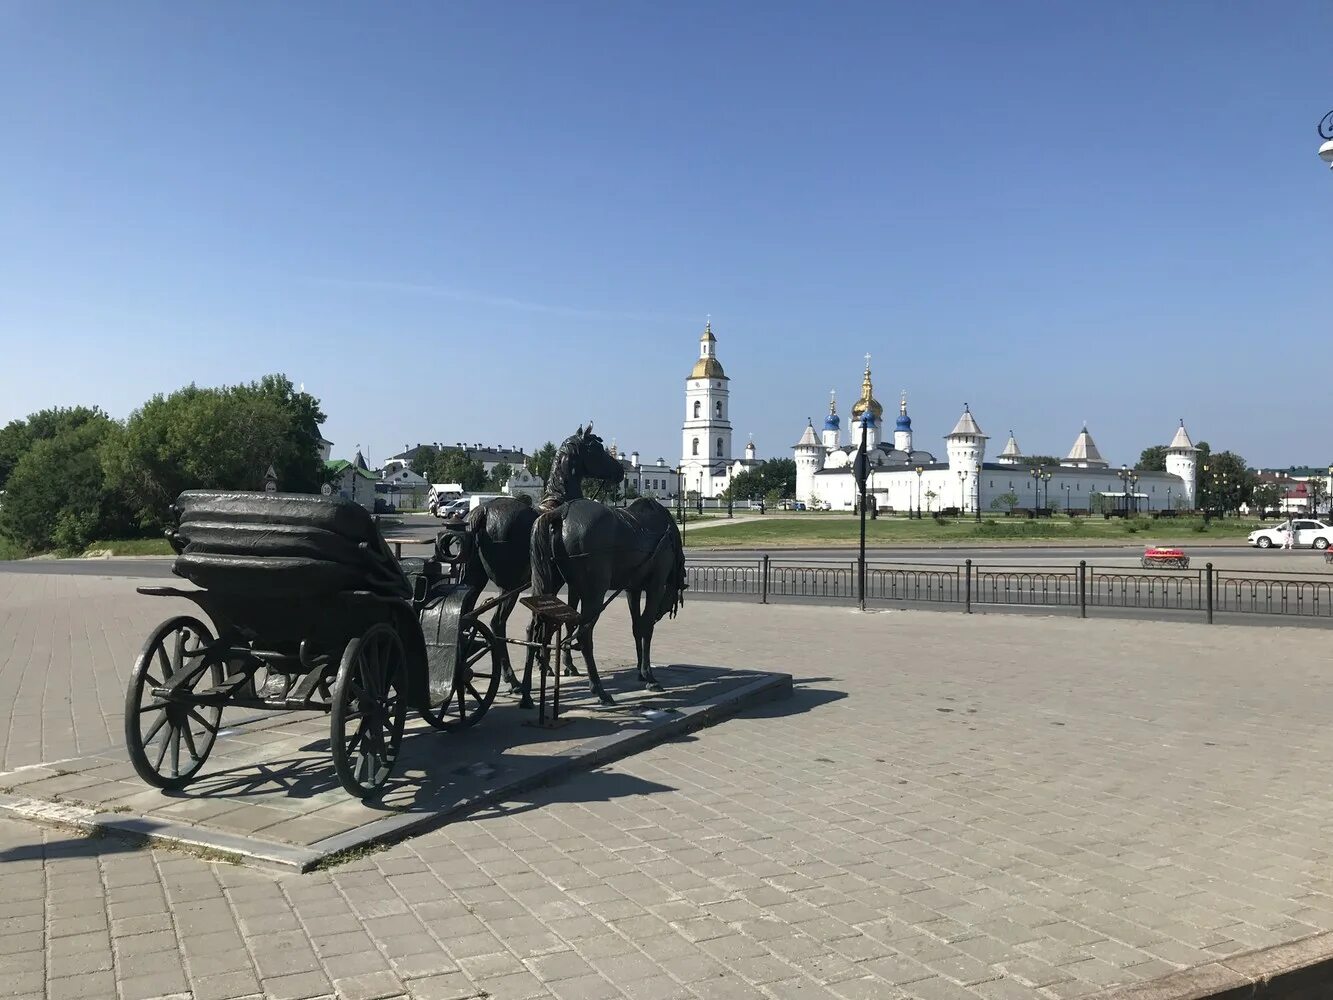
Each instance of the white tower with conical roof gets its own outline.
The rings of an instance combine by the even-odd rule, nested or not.
[[[995,461],[999,464],[1010,466],[1016,466],[1020,464],[1023,456],[1012,429],[1004,448]]]
[[[815,475],[822,466],[823,449],[815,434],[812,421],[809,421],[800,440],[793,446],[796,469],[796,499],[808,503],[813,497],[815,490]]]
[[[1165,466],[1167,472],[1178,476],[1184,481],[1184,507],[1192,510],[1195,506],[1198,449],[1194,446],[1185,428],[1182,418],[1173,438],[1167,448]]]
[[[969,489],[975,493],[978,468],[984,461],[986,436],[982,431],[965,403],[963,412],[951,433],[945,437],[949,467],[952,475],[950,479],[959,483],[959,510],[967,509]],[[958,476],[960,472],[966,473],[966,476]]]
[[[701,489],[704,496],[713,497],[725,487],[726,479],[725,472],[715,478],[714,472],[730,465],[732,454],[732,428],[729,417],[729,380],[716,356],[716,341],[709,321],[700,339],[700,355],[686,380],[685,399],[686,410],[682,433],[682,490]]]

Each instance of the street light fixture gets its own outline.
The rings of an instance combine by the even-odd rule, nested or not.
[[[968,473],[966,469],[959,469],[958,474],[960,482],[960,500],[959,515],[965,514],[966,502],[966,480]]]
[[[1071,495],[1070,497],[1071,485],[1068,483],[1062,483],[1062,488],[1066,494],[1066,499],[1064,507],[1066,514],[1069,515],[1071,511]]]
[[[1318,151],[1319,157],[1333,169],[1333,111],[1331,111],[1319,122],[1318,133],[1324,141]]]
[[[982,465],[978,462],[975,466],[974,472],[975,480],[975,495],[976,499],[975,508],[975,519],[977,523],[981,523],[981,513],[980,476],[982,469]]]
[[[1127,466],[1122,464],[1121,469],[1117,474],[1122,483],[1122,509],[1124,517],[1128,517],[1129,512],[1128,495],[1130,472]]]
[[[921,503],[921,487],[923,472],[924,470],[922,466],[917,466],[914,471],[918,479],[918,484],[916,508],[916,513],[917,519],[922,519],[923,515]]]
[[[1045,485],[1045,501],[1043,509],[1049,509],[1049,483],[1052,477],[1052,473],[1042,468],[1042,480]]]

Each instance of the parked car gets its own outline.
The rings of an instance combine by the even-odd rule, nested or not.
[[[1295,519],[1293,523],[1295,528],[1293,547],[1305,548],[1310,547],[1321,550],[1327,550],[1333,542],[1333,527],[1320,521],[1308,519]],[[1288,526],[1285,522],[1274,527],[1256,530],[1250,533],[1247,539],[1248,544],[1260,548],[1283,547],[1286,543]]]
[[[470,508],[470,498],[460,498],[438,505],[433,512],[436,516],[443,519],[465,515]]]

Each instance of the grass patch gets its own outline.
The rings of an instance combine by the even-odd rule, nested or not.
[[[105,552],[109,550],[113,556],[168,556],[173,554],[166,537],[125,539],[91,542],[84,554]]]
[[[0,537],[0,561],[13,560],[23,559],[27,555],[18,545],[3,537]]]
[[[866,521],[867,545],[923,545],[1042,541],[1078,544],[1089,542],[1160,544],[1197,542],[1206,538],[1240,543],[1254,526],[1247,520],[1212,521],[1206,524],[1199,518],[1182,518],[1173,520],[1080,518],[1025,519],[1027,518],[984,518],[980,523],[967,519],[912,519],[886,518]],[[859,536],[859,523],[855,518],[806,520],[799,517],[766,519],[685,532],[684,543],[689,548],[837,546],[856,546]]]

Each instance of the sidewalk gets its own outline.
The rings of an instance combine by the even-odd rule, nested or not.
[[[1332,696],[1324,677],[1321,636],[1301,630],[883,612],[691,602],[659,627],[655,648],[662,661],[785,670],[798,678],[795,697],[502,805],[486,814],[312,875],[279,875],[12,822],[0,822],[0,996],[156,998],[515,998],[906,997],[936,1000],[1078,997],[1333,928],[1333,893],[1325,835],[1333,816],[1324,776],[1333,767]],[[172,603],[135,597],[127,580],[23,576],[21,593],[0,573],[0,705],[17,701],[19,715],[0,728],[11,763],[116,740],[119,685],[140,636]],[[616,603],[599,631],[599,657],[608,668],[633,659],[623,605]]]

